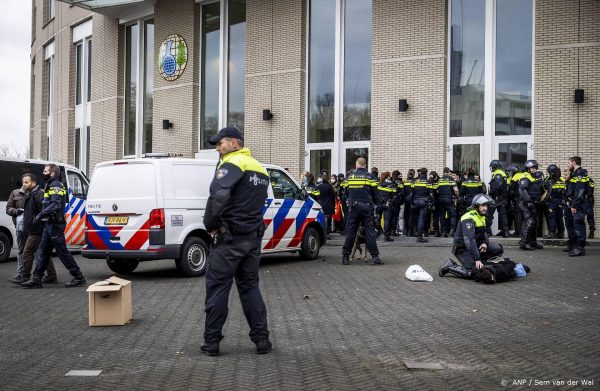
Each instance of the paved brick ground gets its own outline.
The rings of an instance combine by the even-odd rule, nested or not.
[[[385,245],[381,248],[385,266],[376,267],[357,262],[349,266],[339,265],[339,240],[324,248],[320,260],[305,262],[294,256],[265,257],[261,271],[261,287],[268,306],[274,351],[267,356],[256,356],[234,288],[231,300],[231,308],[220,356],[213,359],[200,354],[204,294],[203,279],[178,278],[172,261],[145,263],[132,276],[134,322],[124,327],[96,328],[87,327],[87,295],[84,289],[68,289],[52,284],[40,290],[23,290],[5,281],[14,273],[15,263],[0,264],[0,310],[2,325],[0,329],[0,388],[7,390],[38,389],[51,390],[78,389],[183,389],[238,390],[271,389],[346,390],[450,389],[463,390],[502,389],[501,380],[508,380],[508,388],[519,389],[512,380],[542,381],[593,380],[596,388],[600,382],[600,294],[599,273],[600,247],[591,246],[586,257],[570,259],[557,247],[526,254],[510,246],[506,254],[531,266],[533,273],[516,282],[487,286],[450,277],[438,279],[436,270],[449,253],[449,247]],[[77,258],[90,283],[112,275],[103,262]],[[434,283],[412,283],[403,278],[407,266],[417,263],[434,275]],[[441,362],[445,369],[436,372],[407,370],[403,361]],[[70,369],[102,369],[102,375],[92,378],[64,377]],[[67,281],[67,272],[58,266],[61,282]],[[566,386],[559,389],[581,389],[581,381],[577,387]],[[556,389],[552,384],[536,388]]]

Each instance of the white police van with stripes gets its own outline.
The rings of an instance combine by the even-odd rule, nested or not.
[[[213,160],[189,159],[168,157],[162,154],[147,154],[151,157],[99,163],[94,170],[87,199],[86,242],[81,253],[85,258],[105,259],[109,268],[116,273],[125,274],[133,272],[141,261],[165,259],[174,259],[177,268],[183,275],[196,276],[204,275],[211,239],[203,225],[203,216],[217,162]],[[325,244],[327,235],[326,221],[320,205],[305,193],[284,169],[278,166],[263,164],[269,174],[271,183],[263,210],[265,229],[262,244],[262,253],[289,252],[299,252],[304,259],[314,259],[318,257],[320,247]]]

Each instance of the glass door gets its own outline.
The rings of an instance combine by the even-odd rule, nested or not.
[[[75,47],[76,73],[75,110],[75,131],[74,164],[88,176],[90,172],[89,161],[89,155],[91,116],[91,67],[92,45],[91,37],[86,37],[78,42]]]
[[[447,149],[447,166],[456,171],[460,171],[463,175],[469,167],[472,167],[477,175],[482,175],[482,168],[488,167],[486,164],[482,164],[483,160],[483,151],[481,147],[482,143],[479,138],[468,140],[464,138],[458,140],[450,139]]]
[[[344,153],[342,157],[343,161],[340,166],[340,173],[346,175],[349,170],[355,168],[356,164],[356,160],[361,157],[365,158],[367,161],[367,168],[370,172],[369,159],[369,155],[370,147],[369,143],[344,143],[343,147]],[[343,169],[346,171],[341,171]]]
[[[494,143],[494,147],[493,156],[500,160],[505,167],[512,164],[516,164],[521,168],[527,160],[532,158],[532,152],[531,139],[530,137],[524,138],[499,138],[497,137]]]

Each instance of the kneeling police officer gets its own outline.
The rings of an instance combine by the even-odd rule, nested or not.
[[[461,217],[454,238],[453,253],[463,266],[459,265],[451,259],[448,259],[441,268],[438,274],[442,277],[449,273],[456,275],[463,278],[471,278],[471,274],[474,268],[480,269],[484,266],[484,262],[494,257],[503,255],[503,249],[501,245],[489,241],[489,233],[486,223],[486,217],[489,206],[493,204],[493,200],[486,194],[481,193],[474,196],[469,210]]]
[[[262,212],[270,183],[268,174],[264,167],[251,156],[251,151],[243,146],[243,136],[236,128],[224,128],[208,141],[215,146],[221,157],[212,181],[203,221],[206,229],[214,238],[207,261],[206,284],[204,343],[201,347],[202,352],[210,356],[219,355],[219,342],[223,339],[222,330],[228,314],[228,299],[234,277],[244,313],[250,328],[250,338],[256,345],[258,355],[268,353],[272,346],[267,325],[267,311],[259,287],[259,270],[262,237],[265,229]]]

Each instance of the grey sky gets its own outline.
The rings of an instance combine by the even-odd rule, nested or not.
[[[17,148],[22,149],[28,147],[29,131],[30,71],[31,7],[31,1],[22,0],[18,1],[0,0],[0,52],[2,56],[0,63],[0,119],[2,124],[0,128],[0,144],[12,144]]]

